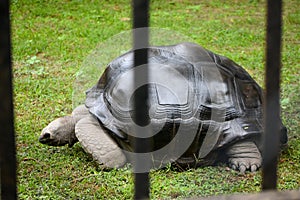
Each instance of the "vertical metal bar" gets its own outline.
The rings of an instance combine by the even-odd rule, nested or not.
[[[134,116],[135,120],[134,120],[137,125],[136,131],[136,135],[143,134],[148,134],[143,132],[137,127],[143,127],[149,124],[148,107],[149,109],[148,100],[148,86],[144,85],[143,87],[139,88],[138,83],[148,83],[148,73],[147,69],[148,57],[148,44],[149,36],[148,29],[149,23],[148,19],[149,1],[133,0],[133,24],[134,58],[134,66],[136,67],[143,66],[143,74],[140,74],[140,70],[135,70],[135,90],[136,88],[134,99],[135,112]],[[149,176],[149,172],[135,172],[135,192],[134,199],[149,199],[150,187]],[[149,139],[136,137],[134,140],[134,149],[135,153],[141,153],[149,151],[150,148]],[[138,169],[140,165],[144,165],[141,160],[135,160],[133,168]]]
[[[11,59],[11,55],[10,30],[9,5],[9,0],[2,0],[0,3],[0,98],[1,96],[0,103],[0,151],[1,185],[1,199],[5,200],[8,199],[17,199],[16,172],[16,158],[15,151],[14,130],[12,92],[12,80]]]
[[[282,14],[282,4],[281,0],[268,0],[267,9],[267,33],[266,38],[267,42],[266,53],[266,68],[265,83],[266,87],[265,100],[265,123],[264,146],[263,150],[262,187],[263,190],[276,189],[277,185],[277,163],[279,155],[280,122],[280,79],[281,57],[281,36]]]

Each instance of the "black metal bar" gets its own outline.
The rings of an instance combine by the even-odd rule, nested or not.
[[[267,8],[267,29],[266,38],[267,42],[266,53],[266,67],[265,84],[266,88],[265,97],[265,128],[263,153],[262,184],[262,189],[265,190],[272,189],[276,189],[277,183],[277,163],[279,155],[280,122],[280,80],[281,58],[281,37],[282,15],[282,0],[268,0]]]
[[[0,3],[0,98],[1,96],[0,103],[0,151],[1,185],[1,199],[6,200],[17,199],[16,171],[16,158],[15,151],[14,128],[13,103],[12,99],[13,95],[12,90],[12,79],[11,58],[11,54],[10,31],[9,0],[2,0]]]
[[[134,80],[135,84],[134,103],[135,109],[134,120],[137,125],[136,131],[137,135],[144,134],[148,134],[143,132],[137,127],[143,127],[149,124],[148,107],[149,109],[148,100],[148,86],[147,84],[140,88],[139,87],[139,83],[148,83],[148,71],[147,67],[148,59],[148,47],[149,35],[148,30],[149,22],[148,17],[149,5],[149,1],[133,0],[133,22],[134,64],[135,67],[143,66],[142,75],[139,70],[135,70],[135,76]],[[135,172],[135,192],[134,199],[149,199],[150,187],[149,172]],[[133,142],[135,154],[147,152],[150,150],[150,143],[147,138],[143,138],[135,137]],[[138,165],[145,165],[144,161],[139,160],[137,155],[133,168],[138,169],[141,167]]]

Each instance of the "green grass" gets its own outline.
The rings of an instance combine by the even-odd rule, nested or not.
[[[92,51],[105,60],[99,60],[91,65],[99,64],[103,68],[106,63],[105,53],[113,50],[121,42],[111,43],[108,39],[131,28],[130,13],[130,1],[120,0],[95,1],[79,0],[44,1],[40,0],[11,0],[12,29],[13,39],[15,121],[17,137],[18,179],[19,199],[132,199],[133,179],[130,169],[125,169],[106,171],[100,168],[77,144],[72,148],[65,147],[57,148],[40,145],[37,140],[42,128],[55,118],[68,114],[72,111],[72,93],[78,89],[73,87],[78,72],[84,68]],[[151,26],[176,32],[215,52],[231,58],[241,65],[263,86],[264,77],[265,15],[265,2],[258,0],[242,0],[238,1],[204,0],[200,4],[190,0],[174,0],[170,1],[151,1]],[[284,3],[284,25],[282,57],[282,118],[289,130],[289,147],[280,158],[278,188],[282,190],[300,189],[300,81],[299,48],[300,4],[298,0],[291,0]],[[261,177],[260,173],[242,175],[225,167],[209,167],[180,172],[169,167],[151,173],[151,199],[167,199],[220,194],[259,192]],[[156,43],[179,42],[182,37],[171,36],[167,30],[167,35],[159,34]],[[130,42],[130,37],[120,40]]]

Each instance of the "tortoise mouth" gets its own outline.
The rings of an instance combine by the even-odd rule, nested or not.
[[[51,138],[49,137],[51,137],[50,133],[44,133],[46,134],[42,134],[39,138],[39,142],[43,144],[49,144],[47,143],[51,142]]]

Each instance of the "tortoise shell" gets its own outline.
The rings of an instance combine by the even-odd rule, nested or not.
[[[182,43],[175,45],[150,47],[148,52],[149,80],[148,84],[149,88],[149,112],[150,124],[142,128],[147,128],[151,130],[152,135],[141,136],[147,138],[152,138],[153,151],[157,151],[168,146],[167,152],[174,155],[174,160],[180,159],[184,162],[193,162],[197,159],[202,159],[206,157],[212,152],[226,147],[235,142],[248,138],[258,138],[263,131],[262,122],[262,89],[243,68],[228,58],[221,56],[192,43]],[[135,137],[134,131],[137,126],[133,119],[133,93],[147,83],[139,83],[140,87],[134,88],[133,81],[134,71],[138,69],[141,76],[144,69],[144,66],[133,67],[134,52],[130,51],[113,60],[108,66],[96,85],[86,92],[86,105],[91,113],[98,118],[100,123],[125,151],[132,151],[131,137]]]

